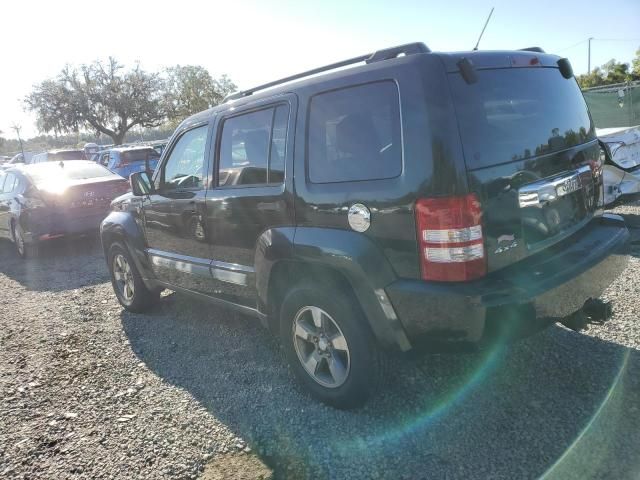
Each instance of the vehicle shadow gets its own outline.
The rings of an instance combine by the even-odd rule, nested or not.
[[[64,238],[44,242],[40,247],[38,257],[21,260],[16,254],[14,244],[5,240],[0,240],[0,272],[23,285],[27,290],[57,292],[89,286],[109,281],[109,274],[105,264],[104,257],[97,234],[78,237]]]
[[[248,442],[251,447],[274,471],[276,478],[541,478],[635,478],[640,470],[640,457],[634,454],[640,445],[640,351],[554,326],[534,337],[507,348],[497,348],[469,355],[430,355],[395,361],[388,386],[362,409],[350,412],[335,410],[315,402],[293,384],[277,343],[255,320],[172,294],[164,298],[151,316],[122,312],[121,321],[135,354],[163,379],[187,391],[220,421]]]

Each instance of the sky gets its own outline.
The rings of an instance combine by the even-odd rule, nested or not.
[[[171,65],[202,65],[215,76],[226,74],[242,89],[315,67],[399,44],[421,41],[435,51],[470,50],[474,45],[492,6],[495,10],[480,45],[480,49],[514,49],[537,46],[570,59],[577,74],[587,72],[587,38],[592,37],[591,66],[601,65],[610,59],[629,62],[640,45],[640,0],[566,0],[528,2],[491,0],[423,1],[406,0],[382,1],[369,0],[277,1],[240,0],[226,1],[133,1],[109,0],[97,2],[62,0],[51,1],[9,0],[0,6],[2,68],[0,72],[0,130],[6,138],[15,138],[14,123],[22,127],[21,136],[28,138],[37,134],[34,117],[23,110],[22,100],[37,83],[56,76],[66,64],[78,65],[113,56],[126,65],[139,61],[146,70],[155,71]]]

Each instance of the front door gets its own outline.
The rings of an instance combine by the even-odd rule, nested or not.
[[[211,272],[216,289],[216,295],[226,300],[254,308],[257,300],[256,295],[254,261],[257,243],[260,236],[273,227],[294,225],[292,170],[293,135],[289,134],[295,121],[295,97],[291,95],[224,112],[216,126],[217,140],[216,144],[214,186],[207,194],[207,234],[212,246]]]
[[[204,222],[206,217],[206,209],[205,198],[209,181],[208,140],[209,124],[203,124],[185,131],[173,141],[168,154],[154,177],[155,192],[143,200],[144,223],[149,255],[154,271],[159,279],[175,286],[202,293],[210,293],[212,286],[210,279],[209,265],[211,260],[210,247],[205,236]]]

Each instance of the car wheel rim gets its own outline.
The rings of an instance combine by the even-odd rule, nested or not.
[[[350,354],[346,338],[338,325],[328,313],[318,307],[312,306],[306,306],[298,311],[293,322],[292,335],[296,353],[300,362],[304,369],[314,381],[327,388],[338,388],[347,380],[350,370]]]
[[[21,256],[23,256],[25,251],[25,247],[24,240],[21,233],[20,228],[16,227],[14,227],[14,238],[18,252]]]
[[[126,303],[131,303],[133,300],[135,292],[135,287],[132,269],[125,256],[121,254],[114,255],[113,264],[113,272],[118,291],[120,295]]]

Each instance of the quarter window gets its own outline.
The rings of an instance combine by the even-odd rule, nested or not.
[[[219,186],[271,184],[284,182],[284,168],[286,149],[286,140],[289,109],[287,105],[280,105],[275,107],[252,112],[227,119],[223,123],[219,155]]]
[[[313,97],[310,103],[308,134],[308,159],[309,179],[314,183],[326,183],[393,178],[399,175],[402,169],[402,155],[399,98],[396,84],[391,81],[383,81],[319,94]]]
[[[205,160],[205,148],[207,136],[207,126],[205,125],[188,131],[182,135],[175,145],[163,169],[161,181],[161,191],[170,191],[180,189],[199,189],[203,188],[206,173]]]

